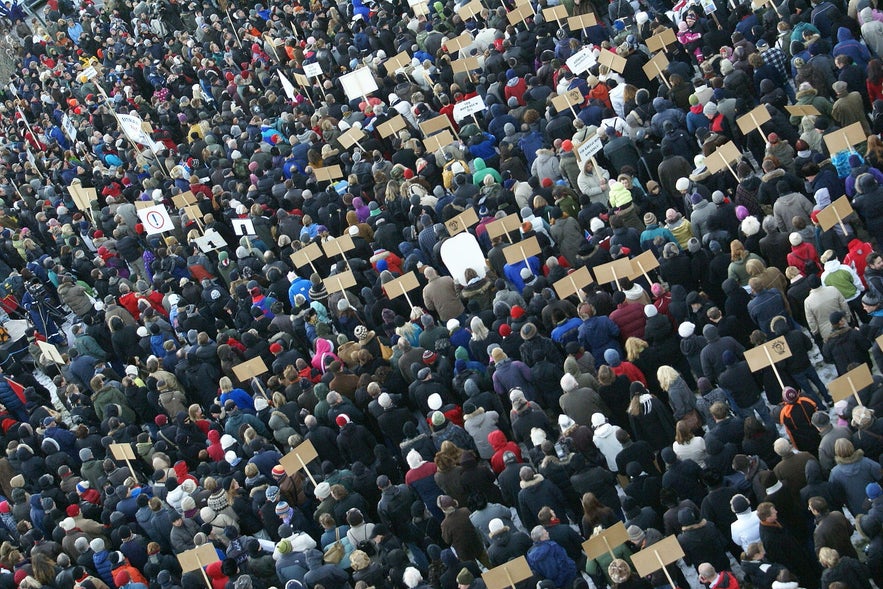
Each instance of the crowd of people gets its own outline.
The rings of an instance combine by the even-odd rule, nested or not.
[[[28,321],[23,340],[0,327],[0,432],[0,586],[4,589],[362,589],[481,589],[488,570],[525,556],[531,575],[516,587],[664,588],[850,589],[883,588],[883,491],[881,487],[883,350],[883,165],[883,15],[870,0],[788,0],[777,2],[562,1],[567,18],[549,2],[294,2],[242,5],[200,0],[51,1],[34,17],[13,0],[0,8],[21,48],[0,107],[0,317]],[[637,571],[630,558],[674,535],[685,557],[651,573]],[[574,276],[646,253],[659,262],[604,284]],[[870,367],[873,382],[848,396],[828,388],[829,378]],[[747,352],[774,340],[787,343],[787,357],[773,365],[749,365]],[[628,539],[589,559],[582,543],[622,524]],[[832,225],[821,213],[844,195],[851,206]],[[539,254],[513,256],[507,246],[535,239]],[[732,141],[742,158],[707,165]],[[317,456],[299,466],[288,453],[311,445]],[[839,131],[857,124],[863,135],[844,148]],[[661,52],[667,64],[655,74],[649,58]],[[446,222],[476,218],[464,233]],[[124,460],[114,444],[130,446],[134,458]]]

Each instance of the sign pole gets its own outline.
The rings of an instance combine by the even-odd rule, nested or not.
[[[837,210],[836,207],[832,207],[832,209],[837,219],[838,223],[839,224],[844,235],[845,236],[847,235],[847,231],[843,220],[841,216]]]
[[[198,551],[194,551],[194,557],[201,573],[208,588],[211,589],[213,588],[212,584],[208,576],[204,567],[203,567],[199,558]]]
[[[677,589],[677,588],[671,575],[667,569],[665,564],[658,552],[654,550],[654,554],[656,557],[670,585],[671,589]]]
[[[531,270],[528,258],[528,256],[526,255],[522,246],[520,246],[519,249],[522,255],[523,259],[525,263],[525,267],[531,272],[531,275],[533,275],[533,271]]]
[[[732,174],[737,181],[738,183],[739,179],[739,178],[735,171],[732,167],[730,162],[726,162],[726,165],[728,169]]]
[[[600,183],[603,179],[602,175],[600,173],[599,167],[596,159],[594,155],[590,157],[590,159],[593,165],[593,172],[599,182]]]
[[[507,578],[509,582],[509,584],[512,589],[516,589],[516,587],[515,583],[512,578],[511,574],[508,568],[505,569],[505,570]]]
[[[242,49],[242,43],[237,31],[235,25],[229,12],[229,6],[225,10],[226,14],[231,25],[231,28],[237,41],[238,46]]]
[[[659,66],[658,63],[654,63],[655,68],[657,71],[659,76],[663,81],[670,90],[672,88],[671,84],[667,78],[665,76],[663,72]]]
[[[641,272],[649,284],[652,285],[652,282],[648,274],[644,268],[642,263],[638,260],[638,265]]]
[[[348,260],[345,255],[339,242],[335,240],[335,243],[337,246],[340,254],[343,258],[347,266],[347,269],[351,271],[351,269]],[[340,283],[339,279],[338,277],[338,282]],[[341,290],[343,290],[342,287]]]
[[[611,559],[616,559],[616,555],[614,553],[613,549],[612,549],[608,540],[606,537],[602,535],[602,539],[607,549],[607,550],[611,557]]]
[[[618,278],[614,267],[611,266],[611,272],[613,276],[614,280],[614,283],[616,290],[621,290],[620,286],[618,283]]]
[[[846,379],[852,391],[853,395],[857,402],[858,406],[864,406],[858,394],[858,392],[852,379],[850,375]]]
[[[317,483],[313,476],[309,471],[301,456],[298,453],[297,457],[301,465],[301,467],[306,473],[308,477],[314,486],[317,486]]]
[[[404,293],[403,293],[409,306],[409,309],[413,309],[414,307],[413,303],[411,301],[407,292],[406,290]]]
[[[765,344],[763,348],[767,358],[773,370],[781,389],[784,390],[785,386],[783,381],[769,351]]]

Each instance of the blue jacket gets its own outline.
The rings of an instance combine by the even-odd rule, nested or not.
[[[845,55],[851,57],[854,63],[863,69],[867,67],[870,57],[867,47],[860,42],[854,39],[850,30],[845,27],[840,27],[837,32],[838,43],[833,47],[832,56]]]
[[[24,404],[11,388],[5,378],[0,378],[0,401],[14,417],[21,421],[26,422],[28,417]]]
[[[247,392],[240,388],[235,388],[220,395],[220,405],[223,407],[227,400],[233,400],[239,409],[248,413],[255,414],[254,400]]]
[[[593,355],[596,365],[604,364],[604,352],[608,349],[614,349],[621,353],[619,339],[620,329],[608,316],[595,316],[585,320],[579,329],[578,340],[584,349]]]
[[[116,586],[113,580],[112,570],[112,566],[109,559],[109,553],[106,549],[93,554],[93,562],[100,578],[111,588],[116,589]]]
[[[523,268],[527,267],[524,261],[520,261],[514,264],[506,264],[504,267],[504,273],[505,277],[516,289],[519,293],[523,292],[525,285],[524,280],[520,277],[520,272]],[[527,259],[534,276],[540,276],[540,264],[537,257],[532,256]]]
[[[566,587],[570,585],[577,573],[575,564],[560,545],[550,539],[535,544],[527,553],[528,564],[533,572],[539,577],[553,581],[556,587]]]

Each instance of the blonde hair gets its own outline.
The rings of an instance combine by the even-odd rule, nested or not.
[[[648,343],[640,338],[632,336],[628,338],[625,343],[625,348],[628,362],[633,362],[638,359],[643,351],[649,347]]]
[[[219,387],[221,391],[225,393],[232,391],[234,387],[230,378],[226,376],[220,378],[219,383]]]
[[[840,559],[839,552],[835,549],[828,547],[822,547],[819,551],[818,559],[821,565],[826,568],[832,568],[838,564]]]
[[[662,365],[657,370],[657,378],[662,389],[667,392],[671,386],[681,375],[672,367],[668,365]]]

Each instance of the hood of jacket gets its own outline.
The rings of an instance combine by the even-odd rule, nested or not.
[[[839,27],[837,32],[837,36],[838,42],[843,42],[853,40],[853,37],[849,29],[845,27]]]
[[[702,336],[710,343],[720,340],[720,337],[718,329],[715,325],[709,324],[703,328]]]
[[[501,450],[508,442],[504,433],[499,430],[495,430],[488,435],[488,441],[493,449],[497,451]]]
[[[483,159],[483,158],[478,157],[473,160],[473,162],[474,168],[476,172],[480,170],[484,170],[486,167],[486,165]]]
[[[544,162],[549,160],[554,155],[552,151],[548,149],[540,149],[536,151],[536,159]]]

